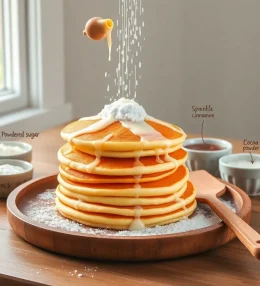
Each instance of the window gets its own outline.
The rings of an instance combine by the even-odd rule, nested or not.
[[[25,107],[27,104],[27,85],[26,48],[26,36],[25,29],[26,25],[25,20],[25,0],[1,0],[1,6],[1,48],[0,52],[1,60],[1,80],[0,103],[0,114],[5,113]]]
[[[34,130],[40,131],[72,120],[72,107],[71,103],[67,102],[65,97],[64,54],[64,0],[0,0],[1,7],[0,12],[1,17],[0,22],[0,29],[2,32],[2,51],[0,51],[0,56],[2,53],[2,64],[0,64],[0,69],[2,72],[2,87],[0,90],[0,129],[11,130],[19,130],[31,132]]]

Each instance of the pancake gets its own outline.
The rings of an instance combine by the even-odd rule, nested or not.
[[[103,125],[101,118],[97,116],[98,117],[92,117],[79,120],[70,124],[63,129],[61,133],[61,137],[79,150],[80,150],[86,153],[90,150],[95,151],[95,146],[96,142],[100,141],[102,142],[110,133],[112,137],[101,145],[101,150],[104,151],[125,152],[141,150],[149,150],[164,149],[181,144],[183,143],[186,138],[186,134],[178,127],[168,123],[149,117],[149,120],[144,121],[148,126],[161,134],[164,138],[164,140],[150,140],[146,142],[142,142],[141,137],[133,133],[133,131],[126,127],[119,121],[110,121],[106,122],[105,119]],[[92,126],[94,131],[87,132],[83,131]],[[73,134],[82,134],[70,139]],[[99,128],[94,128],[98,124]]]
[[[188,180],[189,174],[188,169],[183,165],[177,169],[175,173],[165,178],[158,181],[151,182],[145,183],[140,183],[140,189],[136,189],[135,184],[95,184],[97,185],[89,184],[85,184],[75,183],[67,180],[60,175],[58,177],[59,184],[69,191],[74,192],[78,194],[89,196],[100,196],[123,197],[134,197],[134,199],[137,195],[140,197],[149,197],[167,195],[175,193],[179,191]]]
[[[65,195],[57,189],[56,193],[59,200],[64,204],[74,209],[85,212],[91,213],[108,214],[126,216],[131,216],[135,217],[136,213],[135,209],[131,206],[116,206],[106,205],[104,201],[100,204],[86,202],[69,197]],[[184,207],[194,201],[195,197],[195,193],[194,189],[190,183],[188,183],[186,190],[181,197],[170,202],[158,205],[150,205],[142,206],[140,213],[141,219],[145,216],[152,216],[166,214],[174,211]],[[156,196],[152,198],[156,201]]]
[[[178,144],[180,145],[173,146],[169,148],[164,149],[146,150],[129,151],[127,152],[122,151],[118,152],[112,151],[99,151],[100,156],[104,157],[119,158],[134,158],[139,157],[158,156],[156,157],[161,156],[176,151],[182,147],[182,144]],[[79,144],[76,148],[76,149],[83,152],[84,153],[89,154],[95,156],[96,154],[96,150],[94,149],[89,149],[83,148]]]
[[[84,212],[70,208],[70,207],[64,204],[56,197],[56,204],[57,208],[61,215],[67,218],[78,222],[87,226],[100,228],[120,230],[124,230],[128,229],[136,218],[130,217],[125,217],[113,215],[105,214],[96,214]],[[174,211],[163,215],[142,217],[142,221],[146,227],[150,227],[167,224],[178,221],[184,219],[186,219],[195,211],[197,204],[195,199],[194,201],[186,206],[186,210],[180,209]]]
[[[197,206],[194,187],[189,181],[189,172],[185,165],[187,158],[187,152],[181,148],[186,136],[181,128],[147,115],[142,106],[132,100],[123,98],[108,105],[96,116],[83,118],[66,126],[61,133],[62,138],[68,142],[58,151],[58,159],[60,163],[60,173],[58,177],[59,184],[56,190],[56,207],[60,214],[67,218],[78,222],[90,227],[95,227],[119,230],[140,230],[144,228],[167,224],[184,219],[191,215]]]
[[[82,195],[78,193],[72,192],[68,190],[60,185],[57,187],[57,191],[63,194],[67,197],[76,199],[85,202],[117,206],[145,206],[158,205],[168,203],[173,201],[179,198],[183,195],[187,188],[187,183],[185,183],[181,189],[177,192],[169,195],[158,196],[154,197],[112,197],[106,196],[108,197],[100,196],[92,196]]]
[[[63,178],[73,182],[84,183],[92,184],[103,183],[135,183],[136,181],[135,177],[131,176],[108,176],[100,175],[85,173],[72,169],[66,166],[61,164],[59,168],[59,171]],[[144,182],[150,182],[160,180],[170,175],[176,171],[176,169],[173,169],[173,170],[162,172],[150,174],[146,174],[141,177],[139,181],[139,182],[143,183]]]
[[[71,151],[71,153],[67,153],[70,149],[69,144],[65,144],[58,152],[58,158],[61,163],[73,169],[77,170],[81,172],[89,173],[101,175],[116,176],[124,176],[129,175],[134,176],[146,174],[149,174],[167,171],[174,169],[180,165],[184,164],[187,159],[187,152],[183,148],[169,154],[168,155],[169,159],[165,162],[160,164],[158,162],[154,156],[148,157],[141,157],[138,161],[137,158],[127,158],[123,159],[115,158],[109,158],[103,157],[99,158],[82,152],[75,149]],[[164,161],[164,156],[160,156],[160,160]]]

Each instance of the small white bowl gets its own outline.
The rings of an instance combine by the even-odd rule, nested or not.
[[[13,155],[0,155],[0,159],[8,159],[21,160],[26,161],[30,163],[32,160],[32,146],[29,144],[21,142],[11,141],[0,141],[0,144],[5,144],[3,145],[9,146],[16,147],[14,146],[20,147],[23,151],[20,153]]]
[[[224,149],[213,151],[197,150],[186,148],[187,146],[199,144],[203,144],[202,138],[194,138],[185,140],[183,145],[183,149],[188,152],[188,159],[186,164],[190,171],[205,170],[214,176],[219,178],[219,159],[224,156],[232,153],[232,144],[229,142],[221,139],[211,138],[205,138],[204,141],[207,144],[211,144],[218,145]]]
[[[242,167],[237,164],[240,161],[248,161],[251,165],[251,159],[250,154],[242,153],[240,154],[235,154],[222,157],[219,162],[220,174],[222,179],[233,184],[237,186],[246,192],[250,196],[255,196],[260,195],[260,167],[258,166],[250,168],[246,167]],[[255,163],[260,164],[260,154],[252,154]]]
[[[1,159],[0,162],[0,166],[5,164],[22,167],[24,170],[24,172],[16,174],[10,175],[0,175],[0,198],[7,198],[10,193],[17,187],[22,184],[32,179],[33,175],[33,168],[32,164],[24,161],[19,160],[5,159]]]

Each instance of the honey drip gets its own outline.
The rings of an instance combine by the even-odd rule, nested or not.
[[[135,217],[133,221],[129,227],[129,230],[141,230],[145,228],[145,226],[141,219],[142,210],[142,206],[136,206],[134,209],[134,213]],[[142,173],[143,165],[140,161],[140,156],[139,156],[135,158],[135,162],[134,163],[133,168],[138,168],[138,170],[140,174],[135,176],[134,175],[135,183],[134,187],[136,190],[136,199],[138,199],[140,195],[141,187],[140,181],[142,177]]]
[[[111,57],[112,43],[112,32],[110,32],[112,31],[108,32],[107,37],[109,52],[109,56],[108,60],[111,61]]]
[[[68,155],[72,153],[74,150],[73,146],[70,145],[69,151],[68,149],[65,153],[64,151],[64,155]]]
[[[179,198],[178,197],[175,201],[175,202],[180,203],[181,203],[181,205],[183,209],[185,212],[184,219],[187,219],[188,217],[188,210],[186,206],[186,202],[185,199]]]
[[[78,200],[76,203],[75,207],[78,211],[79,209],[79,204],[84,201],[80,200]]]
[[[86,134],[94,133],[104,129],[114,123],[116,120],[112,118],[105,118],[107,119],[102,119],[91,125],[86,128],[82,129],[72,133],[67,136],[68,143],[72,144],[73,139],[76,137]],[[85,119],[81,119],[81,121],[83,120]],[[87,119],[86,117],[85,120]]]
[[[163,162],[165,161],[161,160],[160,155],[160,149],[157,149],[155,150],[156,154],[156,163],[158,164],[160,164],[165,163]]]
[[[168,140],[164,161],[160,157],[160,149],[156,149],[156,161],[159,165],[165,162],[175,162],[175,169],[177,169],[179,165],[177,160],[173,158],[169,155],[169,151],[171,146],[171,141],[166,138],[159,132],[152,127],[147,123],[145,121],[136,123],[130,122],[121,121],[121,123],[124,127],[129,129],[132,133],[140,137],[140,141],[144,143],[144,147],[147,142],[152,141]],[[82,135],[97,132],[104,129],[112,124],[117,121],[117,120],[112,117],[103,119],[98,116],[83,118],[79,121],[88,120],[100,120],[84,129],[74,132],[70,134],[66,134],[67,140],[71,145],[74,138]],[[92,173],[95,168],[99,165],[101,159],[102,153],[102,145],[110,139],[114,134],[110,134],[103,139],[95,142],[94,145],[96,158],[93,162],[86,166],[86,172]],[[141,188],[140,181],[142,177],[144,167],[140,160],[140,156],[143,150],[138,153],[132,168],[135,168],[138,175],[134,176],[135,182],[134,189],[136,189],[136,199],[138,199],[140,194]],[[142,210],[142,206],[136,206],[134,209],[134,214],[135,218],[129,227],[129,230],[141,230],[146,227],[141,219]],[[162,124],[182,134],[182,130],[177,129],[169,124],[159,121],[147,115],[146,119],[157,123]],[[179,202],[184,201],[183,208],[187,215],[187,209],[185,205],[185,200],[177,199]]]
[[[135,214],[135,218],[133,222],[131,224],[129,228],[129,231],[136,231],[141,230],[145,228],[145,226],[141,219],[142,207],[138,206],[137,205],[134,209]]]
[[[100,164],[102,153],[102,145],[113,137],[113,134],[110,134],[101,140],[96,141],[94,144],[96,158],[95,161],[94,161],[86,166],[86,172],[91,173],[92,173],[95,168]]]

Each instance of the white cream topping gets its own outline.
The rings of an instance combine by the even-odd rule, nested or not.
[[[85,121],[93,120],[98,120],[102,119],[99,115],[95,115],[95,116],[84,117],[78,120],[81,121],[87,120]]]
[[[162,124],[177,132],[185,134],[181,129],[178,129],[169,123],[163,122],[152,117],[147,115],[143,107],[134,101],[126,98],[122,98],[109,105],[106,105],[102,111],[97,116],[87,117],[81,119],[78,121],[89,120],[100,120],[87,127],[77,131],[70,134],[62,133],[62,134],[71,145],[74,138],[86,134],[94,133],[104,129],[118,120],[126,128],[127,128],[133,133],[141,138],[141,142],[158,141],[163,140],[167,140],[163,135],[147,123],[144,121],[147,120],[160,124]],[[169,139],[169,146],[171,145],[171,141]]]
[[[141,138],[141,142],[156,141],[163,140],[167,140],[161,133],[157,131],[152,127],[144,121],[136,123],[137,122],[121,122],[121,123],[124,127],[128,129],[134,134],[140,137]]]
[[[122,98],[110,104],[105,106],[104,108],[99,115],[103,118],[101,119],[113,118],[117,121],[128,122],[134,122],[132,123],[140,122],[144,121],[147,115],[143,107],[137,103],[133,100],[128,99],[124,98]]]
[[[110,117],[103,120],[98,121],[95,123],[91,125],[86,128],[80,130],[72,133],[68,135],[67,139],[68,141],[68,143],[72,144],[72,140],[76,137],[86,134],[94,133],[104,129],[105,128],[112,124],[112,123],[116,121]]]
[[[147,123],[145,119],[160,124],[162,124],[180,133],[184,133],[181,129],[177,129],[172,124],[165,123],[147,115],[143,107],[133,100],[122,98],[117,101],[105,106],[103,110],[96,116],[83,118],[79,121],[88,120],[98,120],[98,121],[83,129],[66,135],[66,138],[71,145],[74,138],[86,134],[97,132],[104,129],[118,120],[122,125],[122,126],[130,130],[134,134],[140,137],[144,145],[151,141],[161,141],[159,140],[167,141],[166,153],[163,160],[159,157],[160,149],[156,150],[156,163],[161,164],[168,162],[175,162],[175,168],[178,169],[178,161],[173,158],[169,155],[171,141],[166,138],[159,132]],[[95,150],[96,159],[91,163],[83,168],[85,172],[92,173],[99,164],[102,156],[102,145],[110,139],[114,134],[110,134],[103,139],[93,143]],[[136,154],[135,161],[132,167],[141,175],[135,176],[135,183],[134,187],[136,191],[136,198],[138,199],[142,188],[140,181],[144,171],[144,167],[140,160],[141,150],[140,154]],[[141,219],[142,210],[142,206],[136,206],[134,210],[135,214],[134,219],[129,227],[129,230],[142,230],[145,226]],[[71,150],[67,150],[69,154],[72,150],[72,146]],[[79,201],[76,208],[78,208]],[[184,208],[186,210],[185,205]]]

